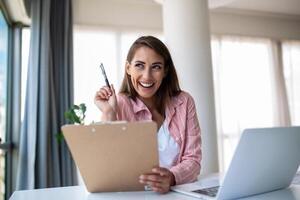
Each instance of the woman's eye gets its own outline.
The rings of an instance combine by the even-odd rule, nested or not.
[[[139,69],[142,69],[143,68],[143,64],[135,64],[135,67]]]
[[[156,70],[160,70],[162,67],[159,65],[154,65],[153,64],[152,69]]]

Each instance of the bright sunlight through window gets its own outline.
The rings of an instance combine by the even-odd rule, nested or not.
[[[270,69],[269,40],[259,40],[243,38],[227,37],[221,37],[212,39],[212,48],[216,102],[218,129],[220,164],[221,172],[226,170],[232,157],[241,133],[245,128],[258,127],[268,127],[273,126],[272,92],[271,85]]]
[[[109,82],[114,85],[117,92],[119,90],[124,74],[124,69],[127,53],[132,43],[139,37],[143,35],[153,35],[159,38],[163,38],[158,33],[151,31],[127,32],[112,31],[89,27],[76,27],[74,30],[74,104],[86,103],[87,107],[86,118],[85,123],[88,123],[100,121],[100,112],[96,106],[95,106],[93,101],[95,93],[101,87],[105,85],[105,82],[100,70],[100,63],[103,62]]]

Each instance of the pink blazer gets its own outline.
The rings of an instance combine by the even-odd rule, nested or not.
[[[168,126],[171,135],[179,145],[180,149],[180,152],[177,160],[169,170],[175,175],[176,184],[181,184],[195,181],[200,172],[201,166],[200,164],[202,156],[201,147],[201,137],[200,128],[197,116],[195,104],[193,98],[186,92],[182,92],[177,96],[172,98],[170,104],[166,108],[166,119]],[[117,95],[119,109],[117,115],[117,120],[135,121],[152,120],[152,114],[140,99],[136,98],[136,101],[122,94]]]

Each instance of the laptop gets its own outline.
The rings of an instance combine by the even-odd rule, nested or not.
[[[156,123],[149,121],[143,122],[113,122],[101,124],[83,125],[64,125],[62,129],[64,137],[74,160],[81,174],[86,187],[89,192],[105,192],[128,191],[141,191],[146,189],[143,185],[139,183],[139,175],[151,172],[152,168],[159,165],[157,142],[157,127]]]
[[[270,128],[246,129],[243,133],[240,140],[223,181],[213,180],[208,181],[202,180],[193,183],[180,185],[172,187],[172,190],[203,199],[211,200],[212,199],[223,199],[221,200],[234,199],[259,194],[288,187],[291,183],[299,165],[300,165],[300,127],[281,127],[279,128]]]

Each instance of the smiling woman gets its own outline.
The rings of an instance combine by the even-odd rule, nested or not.
[[[158,39],[152,36],[142,36],[135,41],[129,50],[126,61],[124,76],[120,91],[117,95],[113,87],[104,86],[97,91],[94,100],[96,105],[102,112],[102,121],[112,121],[116,120],[137,121],[151,120],[157,123],[157,134],[159,158],[159,166],[155,167],[149,172],[141,175],[139,180],[141,184],[150,186],[152,190],[161,193],[165,193],[169,191],[171,186],[195,181],[200,172],[201,150],[201,146],[200,129],[197,117],[195,105],[193,98],[187,93],[181,90],[179,84],[175,68],[169,51],[165,45]]]

